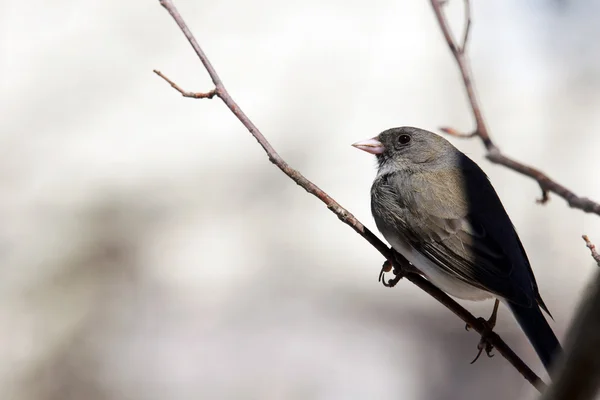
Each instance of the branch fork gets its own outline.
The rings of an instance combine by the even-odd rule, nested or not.
[[[447,127],[439,128],[445,133],[458,138],[468,138],[479,137],[487,150],[486,158],[493,163],[499,164],[535,180],[541,188],[542,194],[541,198],[535,201],[539,204],[545,204],[550,200],[549,193],[551,192],[566,200],[571,208],[579,209],[585,212],[600,215],[600,204],[587,198],[578,196],[569,189],[553,180],[549,176],[537,169],[505,156],[495,144],[491,138],[481,110],[480,104],[475,91],[474,82],[466,56],[466,51],[471,25],[471,8],[469,0],[464,0],[465,24],[462,42],[460,46],[453,37],[445,14],[442,8],[447,1],[431,0],[431,4],[438,22],[448,46],[459,68],[472,111],[476,126],[473,132],[465,134],[455,129]]]

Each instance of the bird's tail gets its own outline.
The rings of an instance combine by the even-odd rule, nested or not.
[[[561,347],[555,335],[537,304],[530,307],[526,307],[512,303],[507,303],[520,326],[528,338],[546,369],[549,373],[554,361],[561,351]]]

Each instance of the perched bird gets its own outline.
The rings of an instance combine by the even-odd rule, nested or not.
[[[435,285],[450,295],[466,300],[482,300],[495,297],[508,306],[547,370],[561,349],[556,337],[541,311],[549,312],[539,293],[535,278],[525,251],[510,219],[488,178],[478,165],[441,136],[412,126],[386,130],[374,138],[355,143],[354,147],[376,155],[378,164],[378,171],[371,189],[371,210],[378,229],[393,248],[407,259]]]

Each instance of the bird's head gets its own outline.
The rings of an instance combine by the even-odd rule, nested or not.
[[[425,165],[434,165],[445,164],[454,160],[459,152],[456,148],[445,139],[438,135],[418,128],[410,127],[400,127],[386,130],[373,138],[357,142],[352,145],[357,148],[372,154],[376,155],[380,170],[384,168],[410,169]]]

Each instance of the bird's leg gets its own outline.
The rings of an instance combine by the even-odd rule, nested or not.
[[[477,319],[488,325],[491,330],[495,326],[497,318],[497,314],[499,305],[499,300],[497,299],[496,298],[492,314],[488,320],[484,320],[481,316]],[[464,330],[468,331],[472,327],[467,323]]]
[[[472,364],[477,361],[484,349],[488,357],[494,357],[493,353],[492,355],[493,345],[487,341],[490,334],[491,334],[496,323],[499,304],[499,300],[496,298],[492,314],[488,320],[486,320],[480,317],[478,318],[482,323],[485,327],[483,332],[479,343],[477,347],[478,351],[477,355],[471,363]],[[468,331],[470,327],[468,323],[464,328]]]
[[[413,273],[420,274],[420,272],[401,255],[392,249],[395,261],[386,260],[383,264],[379,276],[379,281],[386,287],[393,287],[404,277],[406,273]],[[390,279],[386,281],[384,274],[393,270],[394,278]]]

